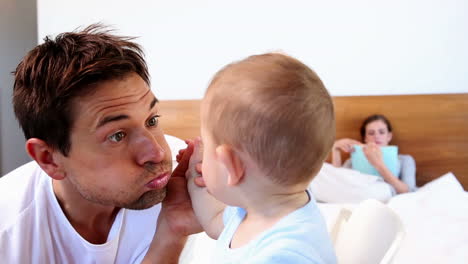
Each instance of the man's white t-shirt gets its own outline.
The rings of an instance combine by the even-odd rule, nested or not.
[[[52,187],[52,179],[38,166],[36,162],[32,161],[11,172],[0,179],[0,263],[126,263],[140,263],[147,251],[155,231],[160,205],[156,205],[149,209],[143,210],[137,210],[121,209],[115,219],[106,243],[97,245],[90,243],[81,237],[70,224],[63,212],[54,194]]]

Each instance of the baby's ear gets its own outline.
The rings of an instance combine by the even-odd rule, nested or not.
[[[226,168],[228,172],[228,180],[227,185],[233,186],[239,184],[242,180],[244,176],[245,170],[244,165],[242,160],[236,151],[229,145],[224,144],[217,147],[216,150],[217,159],[222,163],[223,163]]]
[[[25,147],[27,152],[50,177],[56,180],[61,180],[66,177],[61,168],[58,156],[59,154],[44,141],[36,138],[31,138],[26,141]]]

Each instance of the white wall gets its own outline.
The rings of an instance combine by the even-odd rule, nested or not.
[[[148,1],[144,0],[82,0],[78,1],[50,0],[38,0],[38,33],[40,40],[46,35],[72,30],[80,26],[99,21],[114,25],[121,34],[141,36],[138,41],[145,48],[156,95],[161,99],[184,99],[201,98],[210,79],[219,68],[227,63],[255,53],[281,50],[300,59],[317,71],[333,95],[366,95],[468,92],[468,5],[466,0],[384,0],[272,1],[239,0],[235,1],[197,0]]]
[[[16,67],[25,54],[37,44],[37,37],[35,33],[37,33],[36,0],[1,0],[0,5],[0,88],[1,95],[0,98],[0,177],[22,164],[30,160],[25,151],[25,139],[17,121],[14,115],[11,100],[12,95],[13,79],[11,73]]]

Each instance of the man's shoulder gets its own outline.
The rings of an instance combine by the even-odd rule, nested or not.
[[[38,192],[39,188],[38,188],[41,183],[41,175],[42,171],[36,162],[29,162],[0,178],[0,209],[2,218],[0,222],[0,233],[16,223],[20,217],[24,216],[27,210],[34,204],[36,193]]]

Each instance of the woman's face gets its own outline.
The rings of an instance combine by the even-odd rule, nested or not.
[[[384,121],[380,120],[377,120],[370,123],[366,125],[366,131],[364,141],[366,143],[374,143],[379,146],[387,146],[391,140],[392,138],[392,133],[388,131],[388,128]]]

